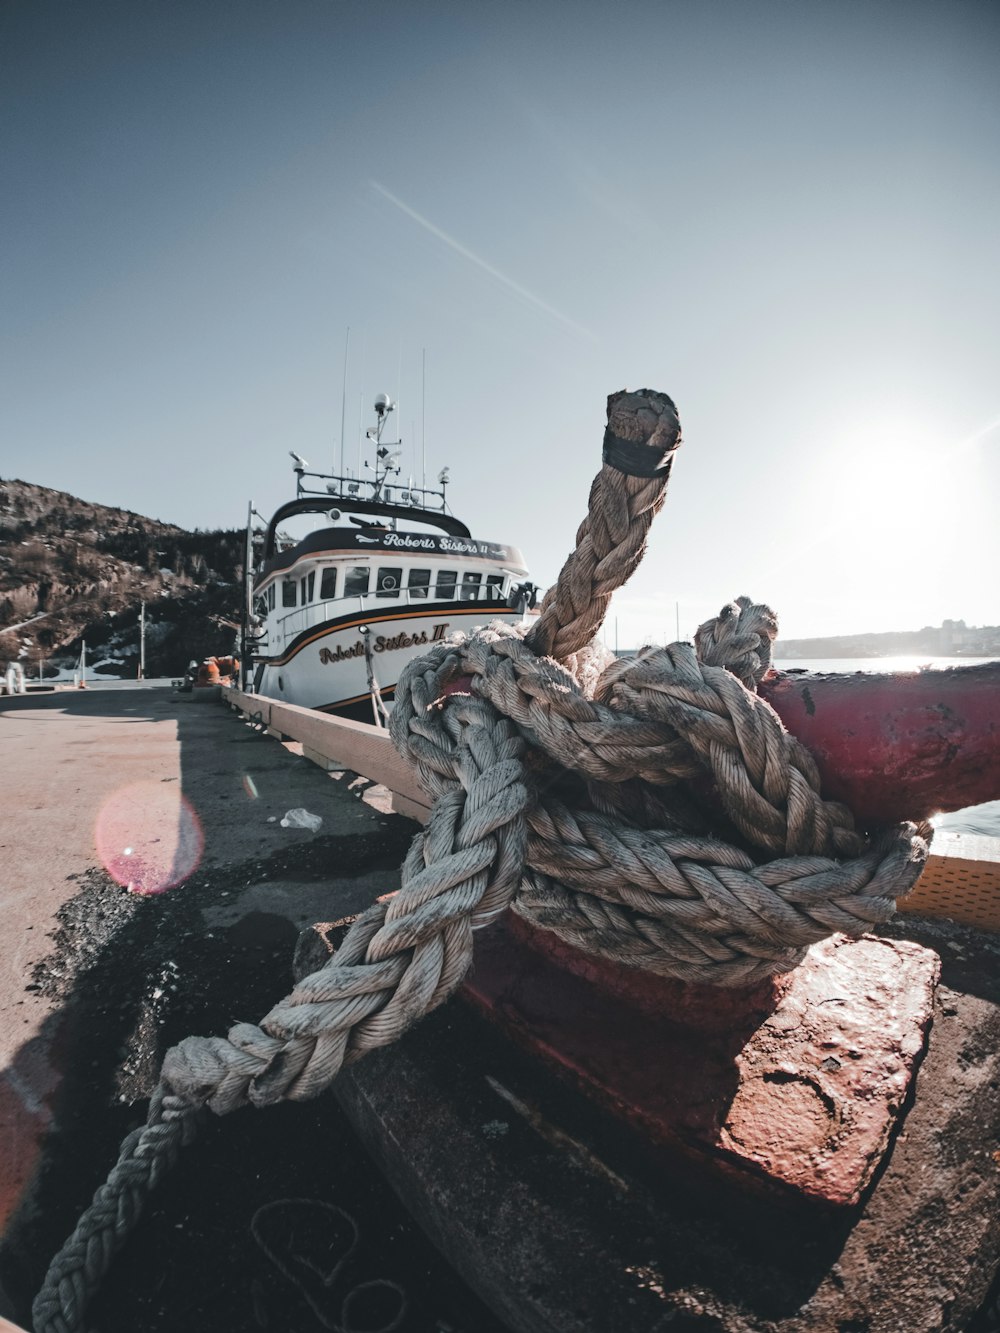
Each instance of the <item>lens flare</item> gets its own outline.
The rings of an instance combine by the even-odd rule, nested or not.
[[[159,894],[184,882],[199,865],[204,846],[204,837],[199,818],[191,804],[175,784],[141,781],[118,790],[105,801],[98,815],[95,830],[95,843],[100,860],[113,879],[132,893],[147,895]]]

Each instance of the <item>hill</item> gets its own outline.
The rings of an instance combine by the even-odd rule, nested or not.
[[[127,511],[85,501],[67,493],[21,481],[0,479],[0,670],[10,661],[20,660],[30,675],[36,675],[40,659],[45,659],[50,671],[72,668],[86,639],[89,662],[105,673],[134,678],[139,663],[139,606],[146,601],[146,676],[181,674],[190,660],[233,649],[234,631],[222,621],[239,621],[244,535],[240,530],[189,531]]]
[[[779,639],[774,645],[774,656],[779,659],[870,658],[901,656],[989,656],[1000,652],[1000,626],[967,626],[963,620],[947,619],[939,626],[926,626],[919,630],[860,634],[808,639]]]

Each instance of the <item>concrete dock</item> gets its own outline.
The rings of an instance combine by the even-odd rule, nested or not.
[[[28,1328],[30,1303],[47,1264],[115,1159],[117,1141],[142,1118],[164,1049],[190,1032],[223,1033],[235,1017],[257,1020],[291,985],[291,958],[299,929],[357,912],[398,884],[398,868],[415,826],[392,812],[385,790],[349,771],[327,772],[225,707],[173,692],[165,687],[72,690],[0,699],[0,739],[7,777],[0,844],[3,912],[0,916],[0,1313]],[[250,1234],[250,1220],[278,1199],[314,1193],[318,1141],[352,1163],[362,1154],[334,1103],[323,1101],[211,1125],[212,1152],[196,1144],[175,1185],[189,1194],[180,1212],[157,1230],[158,1198],[140,1225],[139,1252],[111,1276],[94,1312],[103,1327],[258,1328],[268,1306],[285,1329],[319,1327],[307,1299],[295,1293]],[[367,1264],[391,1271],[382,1298],[432,1308],[455,1329],[491,1327],[487,1313],[452,1296],[449,1276],[383,1188],[363,1181]],[[179,1315],[162,1302],[163,1256],[171,1256],[193,1291],[198,1287],[199,1256],[182,1252],[190,1237],[183,1219],[199,1213],[202,1186],[256,1152],[256,1193],[245,1199],[229,1180],[218,1232],[230,1236],[213,1261],[221,1295]],[[396,1228],[433,1277],[415,1281],[412,1257],[395,1265]],[[318,831],[281,826],[282,816],[297,807],[323,817]],[[341,1182],[322,1198],[360,1192],[357,1182]],[[232,1249],[236,1276],[228,1287],[224,1257]],[[301,1149],[306,1170],[289,1165]]]

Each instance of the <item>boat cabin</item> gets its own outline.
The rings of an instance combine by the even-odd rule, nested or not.
[[[478,603],[487,619],[493,606],[496,610],[516,608],[526,570],[520,553],[512,548],[475,540],[419,533],[327,529],[313,534],[267,561],[255,586],[254,612],[266,626],[269,652],[314,626],[358,612],[379,618],[397,607],[417,611],[448,603]]]

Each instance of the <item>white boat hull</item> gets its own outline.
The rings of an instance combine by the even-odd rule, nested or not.
[[[470,633],[475,627],[496,620],[520,624],[523,614],[503,606],[453,602],[430,605],[417,610],[412,605],[400,606],[378,617],[357,612],[314,624],[295,637],[281,656],[258,662],[254,683],[256,692],[284,702],[369,721],[373,719],[368,660],[383,703],[390,704],[400,674],[405,664],[458,631]]]

